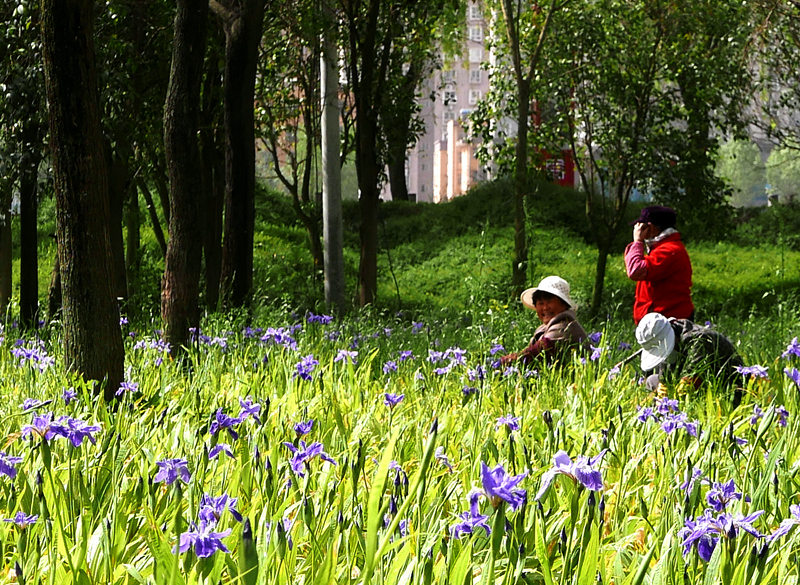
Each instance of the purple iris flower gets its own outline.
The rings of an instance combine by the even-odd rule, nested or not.
[[[760,419],[764,416],[764,412],[759,406],[754,404],[753,409],[753,414],[750,419],[751,426],[756,425]]]
[[[620,342],[618,345],[617,349],[622,351],[626,351],[631,349],[631,345],[629,343],[625,342]]]
[[[173,458],[155,462],[159,469],[153,480],[156,483],[163,482],[169,486],[179,479],[185,483],[189,482],[191,476],[188,469],[188,463],[185,459],[177,458]]]
[[[138,384],[134,382],[123,381],[115,393],[117,397],[124,395],[126,393],[133,393],[138,392],[139,388]]]
[[[314,420],[313,419],[306,421],[302,421],[294,425],[294,430],[298,437],[306,434],[310,433],[312,429],[314,424]]]
[[[781,358],[787,358],[793,356],[800,357],[800,342],[798,341],[798,337],[794,337],[787,347],[787,349],[782,353]]]
[[[637,420],[642,423],[647,422],[651,418],[658,419],[652,407],[640,407],[637,413]]]
[[[519,423],[520,421],[520,417],[516,417],[512,415],[507,415],[498,418],[496,422],[496,428],[499,428],[504,425],[508,428],[509,431],[519,431],[520,427]]]
[[[234,519],[239,522],[242,522],[243,518],[236,508],[237,498],[233,498],[224,493],[222,495],[215,497],[204,494],[201,499],[198,515],[201,521],[216,524],[221,516],[226,510],[230,512]]]
[[[621,371],[621,367],[617,365],[616,365],[610,369],[608,373],[608,378],[609,380],[613,380],[620,372]]]
[[[298,446],[288,442],[283,443],[294,455],[290,461],[290,465],[295,474],[301,477],[305,476],[305,470],[309,461],[315,457],[319,457],[324,460],[336,465],[336,461],[329,456],[324,450],[324,446],[319,441],[307,446],[304,440],[299,440]]]
[[[725,483],[713,482],[711,488],[706,495],[708,506],[717,512],[722,512],[732,500],[742,500],[742,493],[737,491],[735,483],[733,479]]]
[[[427,359],[430,363],[435,364],[445,361],[444,352],[439,351],[430,349],[428,351],[428,357]]]
[[[800,389],[800,371],[796,368],[785,368],[784,372]]]
[[[658,413],[663,415],[667,415],[673,413],[677,413],[680,411],[679,406],[679,401],[676,399],[669,399],[668,397],[664,397],[664,398],[655,402],[655,408]]]
[[[693,490],[695,483],[699,480],[703,480],[704,475],[701,469],[695,467],[692,472],[691,477],[681,484],[680,489],[685,491],[689,493]]]
[[[789,507],[790,517],[783,520],[775,531],[767,537],[768,541],[770,544],[777,539],[785,535],[795,526],[800,524],[800,505],[794,504]]]
[[[281,346],[288,349],[293,350],[297,350],[297,344],[295,340],[292,336],[292,330],[288,330],[285,328],[281,327],[279,328],[268,328],[260,339],[261,343],[267,343]]]
[[[786,427],[788,422],[789,413],[783,405],[781,405],[777,407],[776,406],[775,410],[778,416],[778,424],[783,427]]]
[[[96,444],[96,439],[93,435],[101,430],[101,427],[97,425],[90,425],[81,420],[68,417],[60,417],[57,422],[61,425],[58,431],[63,436],[71,441],[73,447],[78,447],[82,444],[84,439],[88,439],[92,444]]]
[[[13,518],[7,518],[2,521],[16,524],[18,527],[23,528],[34,523],[38,520],[39,515],[28,515],[21,511],[18,511]]]
[[[261,409],[261,404],[254,402],[249,395],[245,399],[239,398],[240,410],[238,418],[240,422],[245,420],[249,417],[253,417],[260,425],[261,423],[259,416]]]
[[[44,404],[43,402],[37,399],[30,398],[26,398],[20,407],[23,411],[33,409],[38,407]]]
[[[401,350],[398,355],[398,359],[401,361],[407,361],[405,360],[413,359],[414,357],[413,351],[409,350]]]
[[[312,380],[312,374],[319,362],[310,354],[303,357],[296,365],[296,371],[294,375],[295,377],[299,377],[306,381]]]
[[[16,465],[22,462],[23,458],[8,455],[4,452],[0,452],[0,473],[5,475],[12,479],[16,478],[17,472]]]
[[[597,331],[590,334],[589,334],[588,338],[589,342],[593,345],[598,344],[601,339],[602,339],[603,334],[601,331]]]
[[[437,446],[434,456],[437,461],[438,461],[448,469],[451,474],[453,471],[453,467],[447,456],[444,452],[444,448],[441,446]]]
[[[514,511],[527,501],[527,493],[525,489],[519,488],[516,486],[526,477],[527,473],[523,473],[515,476],[508,475],[504,468],[498,464],[494,469],[490,469],[483,460],[481,463],[481,477],[483,489],[485,494],[489,499],[493,507],[496,508],[500,505],[501,501],[506,501]]]
[[[391,372],[395,372],[398,370],[398,366],[396,361],[391,360],[384,362],[383,369],[383,373],[386,374],[390,374]]]
[[[466,397],[468,397],[473,394],[477,394],[478,390],[477,388],[469,386],[464,386],[462,389],[462,394]]]
[[[590,458],[578,456],[574,462],[565,451],[559,450],[554,457],[554,464],[552,468],[543,474],[541,487],[534,500],[538,501],[545,495],[556,475],[561,474],[565,475],[580,483],[584,487],[592,491],[599,491],[603,489],[602,474],[597,467],[605,454],[607,450],[603,449],[597,456]]]
[[[199,526],[192,524],[193,529],[181,534],[177,548],[182,553],[186,552],[189,548],[193,547],[197,557],[201,558],[205,558],[210,556],[218,550],[227,553],[231,551],[222,543],[221,539],[230,535],[231,529],[220,532],[213,531],[215,524],[201,520]]]
[[[63,389],[62,398],[67,406],[74,400],[77,398],[77,391],[73,388]]]
[[[466,365],[465,359],[466,351],[460,348],[456,347],[452,347],[445,350],[444,357],[450,359],[452,363],[455,363],[461,365]]]
[[[740,514],[734,515],[722,513],[715,517],[711,509],[706,509],[702,515],[692,520],[686,520],[684,528],[680,531],[680,537],[684,548],[683,555],[688,555],[693,547],[697,548],[698,554],[705,562],[709,561],[720,538],[734,539],[741,530],[759,538],[765,536],[752,526],[753,522],[765,512],[761,510],[746,516]]]
[[[597,347],[594,347],[596,346],[590,344],[590,347],[592,351],[590,355],[590,361],[596,361],[601,357],[602,353],[602,352],[605,348],[601,346]]]
[[[505,350],[504,346],[502,344],[496,343],[494,344],[493,344],[489,351],[490,355],[495,355],[498,353],[504,352]]]
[[[398,404],[404,400],[404,394],[384,393],[384,404],[393,410]]]
[[[348,360],[351,364],[355,364],[357,361],[358,351],[349,351],[345,349],[340,349],[335,357],[333,361],[336,362],[343,361],[347,362]]]
[[[242,419],[238,417],[231,417],[224,413],[223,409],[219,408],[215,413],[214,418],[209,427],[208,433],[215,436],[221,429],[226,429],[233,440],[238,439],[238,432],[233,427],[241,423]]]
[[[214,459],[218,457],[220,453],[223,453],[229,457],[234,459],[234,455],[231,448],[229,444],[223,443],[219,443],[211,448],[208,455],[209,459]]]
[[[764,378],[768,377],[768,369],[760,365],[754,365],[750,366],[734,366],[734,369],[738,372],[743,375],[749,375],[755,377],[759,377]]]
[[[461,521],[451,526],[450,531],[453,538],[458,539],[465,535],[471,535],[478,528],[483,528],[487,537],[491,534],[491,529],[486,521],[490,516],[480,514],[479,509],[479,500],[481,493],[478,491],[473,491],[470,495],[469,499],[470,503],[470,510],[462,513],[458,516]]]
[[[467,369],[467,376],[470,382],[481,381],[485,380],[487,376],[487,372],[485,367],[481,365],[477,365],[474,369]]]
[[[333,317],[328,315],[316,315],[312,313],[309,313],[306,319],[308,323],[316,323],[326,325],[332,322]]]
[[[412,322],[412,332],[415,333],[419,333],[425,326],[423,322]]]

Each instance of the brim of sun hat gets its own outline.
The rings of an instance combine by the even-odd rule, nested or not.
[[[675,334],[671,326],[667,330],[666,338],[659,341],[651,347],[647,349],[642,348],[641,359],[641,370],[646,371],[654,369],[665,361],[673,351],[675,344]]]
[[[564,301],[571,309],[575,309],[575,305],[571,298],[560,291],[546,287],[539,288],[538,286],[524,290],[521,294],[520,299],[523,305],[531,310],[535,310],[535,304],[533,298],[534,294],[540,291],[550,293]]]

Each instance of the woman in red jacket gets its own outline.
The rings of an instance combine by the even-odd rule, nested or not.
[[[680,319],[691,319],[694,315],[694,306],[691,299],[692,269],[688,254],[675,227],[676,221],[676,213],[672,208],[660,206],[650,206],[643,209],[639,218],[633,222],[633,241],[626,248],[624,257],[628,277],[636,282],[636,287],[633,314],[636,325],[647,313],[656,312],[668,317]]]

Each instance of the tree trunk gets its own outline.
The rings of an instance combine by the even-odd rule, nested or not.
[[[144,197],[154,234],[159,245],[163,256],[166,257],[167,244],[154,203],[151,193],[143,178],[137,182],[139,189]]]
[[[514,179],[514,259],[512,269],[512,284],[514,298],[518,298],[526,284],[528,265],[528,246],[526,230],[525,201],[528,183],[528,123],[530,111],[530,84],[523,80],[518,80],[518,100],[517,118],[518,125]]]
[[[235,13],[229,12],[225,27],[226,43],[224,86],[225,139],[226,157],[225,225],[222,258],[221,278],[224,303],[234,306],[244,306],[252,290],[253,254],[255,211],[255,163],[254,100],[256,64],[263,25],[264,0],[244,0],[242,9]]]
[[[388,165],[389,182],[391,192],[392,200],[397,201],[408,201],[409,197],[406,178],[406,150],[404,142],[401,146],[399,143],[396,147],[390,149]]]
[[[12,225],[11,202],[11,191],[9,187],[8,191],[3,193],[0,211],[0,318],[4,318],[10,302],[12,293]]]
[[[340,148],[339,103],[339,88],[336,64],[336,46],[332,29],[333,15],[328,3],[323,3],[329,23],[323,33],[321,60],[321,91],[322,107],[321,140],[323,191],[323,214],[324,278],[325,301],[328,306],[342,312],[345,304],[344,263],[343,258],[343,225],[342,221]]]
[[[93,0],[74,0],[70,2],[41,0],[43,58],[50,126],[50,134],[56,198],[58,254],[63,288],[63,315],[65,359],[68,366],[90,380],[104,381],[104,397],[111,401],[123,378],[124,354],[117,307],[111,287],[111,263],[109,231],[108,176],[100,123],[100,113],[92,36]]]
[[[600,308],[602,300],[604,288],[604,282],[608,258],[612,241],[609,239],[605,241],[597,241],[598,254],[596,264],[596,270],[590,310],[591,315],[596,316]]]
[[[134,292],[132,283],[136,283],[138,279],[139,268],[140,262],[139,251],[141,239],[140,235],[141,219],[141,213],[139,203],[138,190],[134,187],[130,187],[127,204],[125,207],[125,221],[127,234],[126,243],[125,265],[126,271],[126,279],[128,283],[129,294]]]
[[[201,228],[199,222],[199,199],[202,189],[200,155],[197,137],[198,129],[200,89],[205,48],[206,27],[208,3],[188,0],[179,0],[175,21],[171,71],[164,116],[164,139],[170,190],[169,196],[170,204],[169,238],[162,284],[161,311],[164,328],[164,339],[170,346],[171,355],[179,356],[189,340],[189,328],[198,326],[199,314],[198,305],[201,256]]]
[[[37,155],[30,154],[27,158],[27,163],[22,170],[20,178],[20,292],[20,323],[23,328],[35,328],[38,320],[38,269],[37,190],[39,159]]]
[[[221,72],[217,64],[220,59],[218,44],[213,38],[209,38],[210,49],[208,54],[203,92],[203,106],[200,113],[200,149],[202,161],[203,181],[203,200],[201,204],[201,220],[203,227],[203,245],[205,296],[205,305],[212,310],[218,309],[220,283],[222,248],[222,230],[225,181],[224,150],[220,147],[221,137],[218,121],[222,116],[220,105],[222,101],[221,80]]]
[[[55,321],[59,319],[62,307],[62,292],[60,272],[58,254],[56,254],[52,271],[48,292],[47,302],[48,312],[48,317],[49,321]]]
[[[117,299],[126,299],[128,295],[123,233],[122,232],[123,210],[129,176],[129,171],[127,160],[124,156],[117,152],[118,156],[109,156],[110,168],[109,193],[110,229],[111,248],[113,261],[112,272],[112,289]],[[110,155],[110,144],[108,144],[109,153]]]

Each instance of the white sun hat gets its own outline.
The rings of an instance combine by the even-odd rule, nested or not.
[[[665,361],[673,351],[675,344],[675,334],[669,320],[660,313],[648,313],[641,320],[636,329],[635,336],[642,349],[641,360],[641,367],[643,371],[648,371],[656,367]]]
[[[569,308],[575,308],[575,304],[570,297],[570,286],[567,281],[560,277],[556,276],[549,276],[542,279],[537,287],[527,289],[522,292],[520,299],[525,307],[535,310],[535,304],[533,298],[536,292],[545,292],[553,295],[561,299],[567,304]]]

